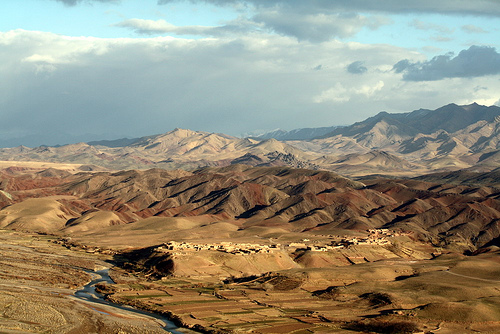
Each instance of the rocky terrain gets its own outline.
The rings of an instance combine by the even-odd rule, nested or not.
[[[141,284],[131,287],[129,274],[122,270],[117,270],[115,275],[118,285],[100,287],[112,296],[113,300],[137,306],[160,313],[167,312],[182,320],[186,324],[200,324],[206,329],[228,333],[361,333],[497,333],[500,327],[498,264],[498,249],[470,257],[454,254],[441,255],[431,260],[421,260],[396,258],[363,264],[309,268],[299,267],[272,273],[222,280],[190,277],[152,276],[148,272],[147,262],[142,262],[146,267],[137,266],[133,272],[143,279]],[[134,260],[144,260],[145,253],[135,252]],[[126,254],[128,260],[132,259],[131,254]]]
[[[53,169],[37,171],[10,168],[3,170],[0,194],[0,227],[48,233],[80,234],[105,233],[114,229],[126,231],[169,230],[179,240],[201,238],[208,233],[216,237],[224,236],[234,238],[257,234],[265,238],[297,234],[334,234],[338,230],[364,230],[376,228],[389,228],[413,233],[415,238],[441,246],[450,245],[463,249],[474,250],[487,244],[499,237],[500,193],[495,183],[487,182],[480,186],[453,185],[436,180],[432,182],[413,179],[367,179],[362,182],[351,180],[331,172],[279,167],[253,167],[241,165],[227,167],[202,169],[191,172],[154,169],[143,171],[132,170],[119,172],[77,173]]]
[[[117,322],[107,316],[96,323],[98,317],[47,294],[55,288],[77,288],[89,277],[77,268],[60,273],[57,268],[71,255],[92,266],[93,256],[105,256],[116,266],[110,272],[115,284],[100,284],[98,289],[114,302],[132,305],[171,317],[185,326],[206,331],[271,333],[306,332],[451,333],[495,332],[500,328],[498,266],[499,217],[500,213],[498,179],[495,172],[484,173],[465,171],[407,179],[369,177],[355,181],[332,172],[284,167],[255,167],[244,165],[202,168],[194,171],[152,169],[111,172],[81,171],[81,165],[60,169],[18,165],[0,170],[0,228],[18,232],[36,232],[53,243],[50,249],[28,261],[23,252],[28,240],[4,248],[2,273],[11,283],[3,286],[5,294],[2,330],[46,331],[49,325],[41,320],[29,325],[7,313],[13,299],[25,301],[18,309],[29,310],[43,306],[62,319],[57,328],[98,328],[102,332],[119,328],[126,333],[134,333],[137,323]],[[29,268],[31,261],[36,261],[46,267]],[[27,289],[19,290],[20,281]]]
[[[498,149],[498,124],[500,113],[500,108],[495,106],[487,107],[475,104],[464,106],[451,104],[435,110],[417,110],[409,113],[393,114],[382,112],[361,122],[356,123],[350,126],[338,128],[320,138],[307,141],[292,141],[288,143],[302,150],[317,152],[327,155],[343,155],[347,153],[354,157],[374,150],[384,152],[391,155],[391,159],[386,163],[396,169],[403,168],[404,162],[414,164],[413,168],[418,174],[422,166],[427,172],[439,170],[453,170],[473,167],[478,170],[486,171],[498,167],[498,160],[496,156]],[[362,174],[353,169],[343,168],[349,175]],[[392,155],[403,161],[397,163]],[[339,164],[339,160],[329,160],[333,163]],[[380,172],[384,173],[384,168],[380,168]]]
[[[281,142],[275,139],[243,138],[179,129],[160,135],[134,139],[50,147],[0,149],[0,184],[0,277],[0,332],[53,332],[148,333],[164,332],[157,321],[128,313],[113,304],[95,305],[93,300],[82,301],[72,294],[88,282],[96,267],[109,267],[112,280],[96,286],[110,301],[134,306],[168,316],[184,327],[212,333],[362,333],[497,333],[500,329],[500,285],[498,272],[500,237],[500,185],[497,143],[500,107],[449,105],[436,110],[422,110],[401,114],[382,113],[352,126],[322,130],[322,138]],[[319,132],[305,128],[281,136],[307,136]]]
[[[73,294],[91,280],[89,272],[109,266],[110,257],[97,256],[79,252],[73,252],[48,242],[50,238],[17,233],[0,229],[0,333],[96,333],[146,333],[153,334],[166,332],[154,319],[137,316],[136,314],[90,301],[75,298]]]
[[[471,256],[450,253],[438,255],[432,259],[418,259],[409,255],[405,257],[397,256],[381,261],[352,264],[306,267],[302,266],[255,275],[220,279],[216,276],[202,277],[165,275],[159,272],[152,274],[151,267],[161,268],[161,257],[170,254],[180,255],[189,249],[167,249],[163,246],[123,251],[115,250],[115,256],[89,253],[65,244],[61,246],[54,236],[34,235],[2,230],[1,235],[0,331],[6,333],[165,333],[156,320],[133,313],[127,310],[74,297],[73,293],[89,281],[89,271],[114,265],[110,273],[114,283],[99,283],[97,289],[113,302],[130,305],[159,314],[166,315],[180,324],[208,333],[286,333],[295,332],[322,333],[357,333],[364,332],[387,333],[496,333],[500,327],[499,314],[498,248],[491,247]],[[217,256],[218,250],[196,251],[208,258]],[[176,332],[193,333],[189,329],[181,328]],[[235,255],[241,259],[249,255]]]
[[[112,170],[157,168],[194,170],[201,167],[226,166],[233,164],[245,164],[255,166],[280,166],[335,171],[347,176],[360,176],[377,174],[389,176],[413,176],[439,171],[452,171],[469,168],[479,171],[490,171],[499,167],[499,132],[500,108],[495,106],[487,107],[474,104],[463,106],[451,104],[435,110],[417,110],[409,113],[391,114],[384,112],[350,126],[312,129],[300,129],[284,133],[279,132],[260,137],[242,138],[222,134],[176,129],[164,134],[132,139],[123,139],[112,141],[99,141],[52,147],[45,146],[30,148],[22,146],[0,149],[0,160],[39,161],[57,163],[70,163],[84,165],[89,169],[107,168]]]

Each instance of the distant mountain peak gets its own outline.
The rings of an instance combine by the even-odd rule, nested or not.
[[[268,139],[273,138],[280,141],[297,140],[309,140],[321,137],[339,127],[340,126],[333,126],[329,127],[309,128],[300,128],[288,131],[280,129],[273,130],[256,136],[251,136],[249,137],[260,139]]]
[[[394,127],[393,132],[398,134],[402,137],[412,137],[419,133],[430,134],[442,130],[451,133],[461,130],[479,121],[483,120],[489,122],[494,122],[497,117],[500,116],[500,107],[493,106],[489,107],[483,106],[476,103],[464,106],[460,106],[454,103],[449,104],[434,110],[419,109],[412,112],[402,113],[388,113],[383,111],[374,116],[350,126],[337,129],[324,136],[325,138],[340,135],[354,137],[372,131],[378,127],[380,122],[385,122]]]
[[[195,131],[187,129],[177,128],[174,129],[164,134],[159,136],[161,136],[174,135],[183,137],[192,136],[190,135],[205,133],[203,132]]]
[[[56,147],[45,146],[32,149],[24,146],[0,150],[0,160],[44,161],[61,163],[72,163],[97,166],[113,169],[148,168],[154,167],[192,169],[205,166],[226,166],[232,163],[242,163],[256,166],[291,166],[301,168],[334,170],[350,175],[387,174],[398,175],[471,167],[488,169],[500,166],[500,154],[486,155],[500,149],[500,107],[494,106],[488,107],[474,103],[463,106],[451,103],[434,110],[420,109],[404,113],[390,113],[383,111],[362,121],[343,127],[304,128],[287,131],[279,129],[267,134],[256,137],[240,138],[224,134],[190,130],[178,127],[166,133],[139,138],[72,144]]]

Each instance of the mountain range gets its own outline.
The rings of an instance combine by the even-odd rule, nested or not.
[[[318,138],[326,135],[332,132],[340,126],[329,126],[331,127],[307,128],[303,128],[295,129],[288,131],[280,129],[275,130],[267,132],[257,135],[249,135],[248,137],[259,139],[274,139],[282,141],[291,140],[308,140]]]
[[[233,164],[245,164],[253,166],[284,166],[335,171],[348,176],[361,176],[375,174],[404,176],[469,168],[479,171],[491,171],[500,166],[500,108],[495,106],[487,107],[475,104],[461,106],[450,104],[434,110],[421,109],[412,112],[392,114],[384,112],[349,126],[311,129],[299,129],[288,132],[277,132],[258,137],[240,138],[224,134],[178,129],[163,134],[137,138],[74,144],[55,147],[44,146],[29,148],[24,146],[0,149],[0,160],[39,161],[82,164],[94,169],[103,168],[114,170],[123,169],[145,169],[154,167],[171,169],[180,168],[191,170],[207,166],[227,166]]]
[[[343,331],[388,333],[463,332],[464,327],[479,332],[498,332],[499,322],[500,171],[499,122],[500,107],[462,106],[451,104],[435,110],[422,110],[401,114],[382,113],[347,127],[273,134],[290,140],[271,138],[240,138],[228,135],[180,129],[147,137],[57,146],[0,148],[0,220],[2,257],[0,275],[7,299],[3,320],[14,331],[29,323],[45,330],[33,314],[45,308],[52,312],[46,319],[55,319],[67,311],[52,311],[68,293],[61,267],[74,275],[82,268],[98,270],[113,263],[112,282],[93,280],[96,290],[111,300],[167,315],[198,330],[215,332],[238,330],[266,333]],[[103,332],[102,322],[91,320],[97,327],[84,327],[79,319],[75,332]],[[81,270],[82,284],[93,279]],[[144,327],[134,327],[133,332],[145,332]],[[100,266],[91,253],[99,253]]]

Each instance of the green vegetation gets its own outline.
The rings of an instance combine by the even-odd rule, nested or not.
[[[215,299],[211,300],[194,300],[180,301],[165,303],[162,305],[180,305],[195,304],[199,304],[216,303],[225,302],[225,300],[218,299]]]
[[[123,296],[123,298],[131,300],[136,299],[145,299],[149,298],[166,297],[170,297],[170,295],[168,294],[160,294],[162,295],[155,294],[149,295],[143,294],[145,295],[139,295]]]
[[[136,283],[129,283],[128,285],[130,288],[131,289],[135,291],[146,290],[146,287],[144,285]]]
[[[246,314],[250,314],[255,312],[248,310],[244,311],[230,312],[225,312],[220,314],[231,315]]]
[[[371,332],[389,334],[409,334],[414,333],[420,331],[419,327],[415,323],[406,321],[393,321],[381,320],[377,319],[375,320],[369,320],[355,321],[348,324],[343,327],[346,329],[363,332]]]

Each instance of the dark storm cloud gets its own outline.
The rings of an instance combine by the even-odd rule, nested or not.
[[[159,5],[179,2],[206,3],[218,6],[232,6],[251,9],[253,13],[249,20],[253,20],[257,24],[261,24],[266,29],[282,35],[295,37],[300,41],[324,42],[337,38],[345,38],[353,36],[366,27],[373,30],[393,22],[386,16],[390,14],[407,13],[426,13],[472,15],[500,16],[500,7],[497,0],[483,0],[469,1],[443,0],[439,1],[431,0],[386,0],[382,1],[364,0],[311,0],[307,1],[299,0],[158,0]],[[443,26],[426,24],[416,20],[414,24],[418,29],[433,30],[443,33],[449,33],[451,30]]]
[[[497,0],[483,0],[467,1],[445,0],[438,1],[432,0],[386,0],[382,1],[364,0],[311,0],[307,1],[299,0],[186,0],[193,3],[210,3],[216,5],[250,4],[259,8],[272,7],[283,7],[295,8],[297,12],[308,13],[321,13],[350,12],[357,11],[364,12],[399,13],[432,13],[500,16],[500,7]],[[158,0],[158,4],[165,4],[169,3],[180,2],[179,0]]]
[[[269,29],[283,35],[293,36],[300,40],[307,40],[315,42],[324,42],[336,37],[343,38],[352,36],[356,34],[364,27],[375,29],[382,25],[387,24],[389,20],[378,17],[368,17],[353,13],[334,13],[330,14],[318,13],[305,14],[302,12],[293,10],[292,8],[270,8],[268,9],[261,9],[252,19],[256,22],[262,24]]]
[[[349,73],[356,74],[362,74],[366,72],[367,70],[368,69],[364,66],[364,62],[362,61],[355,61],[347,66],[347,70]]]
[[[393,66],[393,70],[397,73],[400,73],[406,70],[411,67],[412,67],[412,65],[408,59],[405,59],[400,61]]]
[[[349,11],[343,11],[333,10],[327,6],[321,5],[317,7],[311,6],[302,2],[292,1],[244,1],[222,0],[187,0],[194,3],[201,2],[209,3],[220,6],[242,4],[249,6],[253,5],[254,15],[246,22],[248,27],[252,27],[258,26],[260,30],[272,31],[281,35],[294,37],[300,41],[309,41],[318,43],[328,41],[334,38],[345,38],[355,35],[364,28],[375,29],[392,21],[379,15],[365,16]],[[165,4],[178,1],[164,0],[159,0],[157,4]]]
[[[500,72],[500,55],[495,48],[486,46],[471,46],[468,50],[462,50],[455,58],[453,53],[437,56],[426,62],[419,62],[413,63],[406,59],[399,62],[394,65],[393,70],[397,73],[403,73],[403,79],[407,81],[431,81],[440,80],[446,78],[468,78],[499,74]]]

